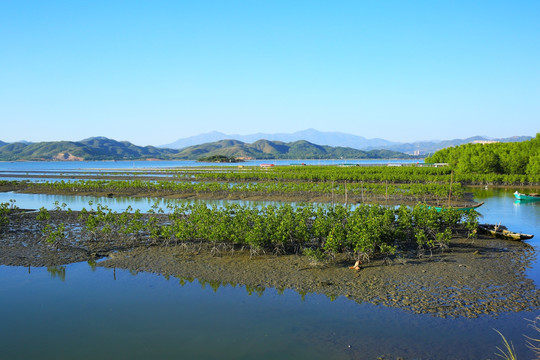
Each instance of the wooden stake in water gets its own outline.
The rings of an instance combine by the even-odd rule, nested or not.
[[[347,182],[345,179],[345,204],[346,206],[348,201],[347,186]]]
[[[332,181],[332,193],[331,198],[332,202],[332,206],[334,206],[334,181]]]
[[[448,207],[450,207],[451,203],[452,188],[453,180],[453,171],[451,171],[451,176],[450,185],[448,201]]]

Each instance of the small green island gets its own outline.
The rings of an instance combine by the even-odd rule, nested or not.
[[[244,162],[244,160],[236,158],[232,156],[230,157],[223,155],[214,155],[212,156],[202,157],[196,160],[199,162],[203,162],[222,163],[235,163]]]

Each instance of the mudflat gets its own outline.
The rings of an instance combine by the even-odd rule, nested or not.
[[[66,236],[63,241],[53,244],[47,242],[42,232],[43,223],[37,220],[38,212],[19,211],[10,215],[11,221],[0,237],[0,264],[19,266],[55,266],[85,261],[103,267],[127,269],[137,272],[150,272],[178,278],[180,282],[197,280],[217,287],[230,284],[246,286],[251,291],[264,292],[265,288],[292,289],[301,294],[318,293],[333,297],[343,296],[360,303],[366,302],[399,308],[416,313],[428,313],[435,316],[474,317],[484,314],[496,315],[500,312],[534,310],[540,307],[540,294],[532,280],[528,279],[525,272],[535,259],[535,250],[525,243],[481,237],[474,240],[457,237],[453,238],[448,249],[419,255],[415,249],[403,249],[390,259],[376,259],[362,265],[359,270],[349,269],[355,262],[344,254],[339,254],[335,258],[318,261],[301,254],[254,253],[248,249],[211,245],[204,242],[186,242],[178,244],[157,244],[148,239],[132,240],[96,237],[93,241],[81,241],[83,228],[78,218],[78,212],[52,211],[48,223],[57,225],[61,223],[66,226]],[[166,221],[166,215],[143,215],[154,216],[160,221]]]

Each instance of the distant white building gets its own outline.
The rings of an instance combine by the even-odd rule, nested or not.
[[[478,144],[486,144],[499,143],[499,141],[491,140],[475,140],[471,143]]]

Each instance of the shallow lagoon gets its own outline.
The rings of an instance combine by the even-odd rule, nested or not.
[[[1,267],[2,279],[1,301],[3,357],[12,359],[45,358],[57,359],[115,358],[269,358],[280,357],[322,359],[372,358],[385,354],[407,358],[474,359],[489,358],[499,343],[498,336],[491,329],[496,328],[506,334],[518,345],[522,339],[521,333],[527,330],[523,317],[533,317],[532,312],[474,319],[444,319],[406,313],[401,310],[357,303],[341,298],[332,301],[323,295],[309,295],[303,298],[292,290],[286,290],[280,295],[276,289],[268,289],[262,294],[239,287],[226,286],[215,289],[209,284],[202,285],[196,280],[181,285],[179,280],[150,274],[132,274],[126,271],[99,269],[93,271],[87,263],[66,266],[64,278],[54,270]]]
[[[400,309],[355,302],[343,297],[332,299],[324,295],[310,294],[303,296],[293,290],[259,289],[200,282],[196,279],[165,278],[159,275],[107,269],[80,263],[56,268],[32,268],[0,266],[0,317],[2,324],[0,343],[3,358],[17,359],[40,358],[44,359],[105,358],[274,358],[280,357],[322,359],[375,358],[384,355],[388,358],[423,359],[482,359],[495,358],[496,347],[502,345],[500,336],[492,330],[496,328],[514,343],[520,359],[531,358],[533,354],[526,348],[524,334],[535,336],[527,320],[540,315],[540,311],[501,314],[497,317],[484,316],[474,319],[456,318],[439,318],[421,314],[412,314]],[[485,222],[501,222],[511,229],[536,234],[528,243],[537,248],[540,240],[540,203],[519,203],[514,200],[511,189],[484,190],[475,188],[476,199],[487,202],[479,210]],[[87,207],[88,198],[0,193],[0,203],[15,197],[19,207],[51,207],[55,200],[72,207],[75,202]],[[154,201],[142,199],[100,199],[99,202],[122,209],[131,204],[137,207],[151,206]],[[540,267],[536,261],[526,273],[540,286]]]

